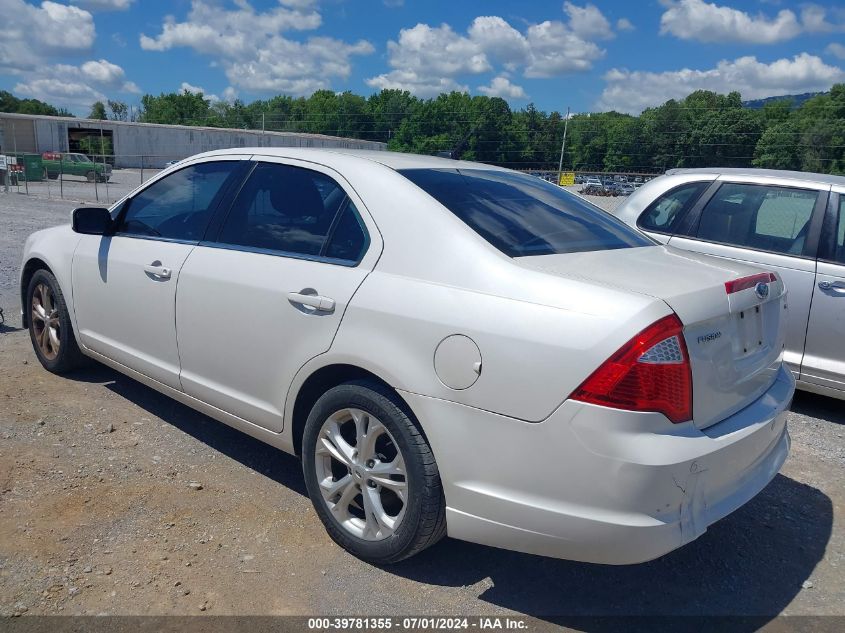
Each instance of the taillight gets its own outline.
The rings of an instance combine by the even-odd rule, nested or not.
[[[570,398],[584,402],[620,409],[636,411],[652,411],[662,413],[675,424],[692,419],[692,381],[689,357],[683,336],[683,325],[677,316],[673,314],[657,321],[638,334],[614,354],[577,388]]]
[[[730,295],[736,292],[756,287],[758,283],[768,283],[776,281],[778,279],[773,273],[768,272],[764,273],[760,273],[725,282],[726,293]]]

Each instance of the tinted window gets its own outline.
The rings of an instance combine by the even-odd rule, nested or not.
[[[367,244],[367,236],[363,227],[356,208],[350,200],[342,212],[331,234],[325,253],[326,257],[351,261],[358,261],[362,256]]]
[[[239,194],[222,228],[218,241],[223,243],[304,255],[321,255],[337,213],[345,202],[345,194],[333,179],[318,172],[280,164],[258,163]]]
[[[647,207],[638,220],[638,226],[643,229],[663,233],[671,233],[678,220],[693,206],[703,192],[711,183],[706,181],[685,184],[675,188],[664,194]]]
[[[721,186],[703,210],[697,236],[706,240],[780,253],[798,255],[802,254],[811,216],[818,196],[817,192],[776,186],[730,183]]]
[[[834,245],[834,258],[836,262],[845,264],[845,194],[839,194],[839,206],[838,213],[836,217],[836,223]]]
[[[399,172],[443,205],[493,246],[511,257],[556,254],[653,245],[651,241],[593,205],[557,186],[536,178],[511,172],[473,169],[413,169]]]
[[[117,231],[122,234],[197,241],[202,238],[224,184],[238,165],[235,161],[202,163],[191,166],[169,175],[149,186],[130,200]]]

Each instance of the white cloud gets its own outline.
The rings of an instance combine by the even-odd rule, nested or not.
[[[73,4],[81,6],[92,11],[118,11],[127,10],[135,0],[75,0]]]
[[[831,43],[826,47],[825,52],[830,55],[836,57],[840,59],[845,60],[845,47],[841,44],[835,43]]]
[[[699,0],[660,0],[666,9],[661,18],[661,34],[670,34],[681,39],[713,43],[730,42],[734,43],[769,44],[785,41],[806,33],[828,33],[845,31],[845,14],[841,9],[832,11],[836,14],[835,23],[828,20],[828,9],[814,4],[804,4],[799,17],[793,10],[783,9],[772,17],[759,13],[755,15],[733,8]]]
[[[0,0],[0,72],[18,77],[20,81],[12,88],[16,93],[44,100],[62,107],[87,108],[93,101],[105,100],[107,92],[138,93],[139,89],[137,85],[127,80],[123,68],[104,59],[92,60],[76,65],[68,62],[90,51],[97,37],[93,17],[90,12],[76,6],[45,1],[36,6],[20,0]]]
[[[585,39],[597,38],[600,39],[608,39],[614,36],[611,26],[608,20],[595,5],[588,4],[583,7],[579,7],[568,1],[564,3],[564,11],[569,17],[569,25],[572,31],[577,35]]]
[[[113,85],[122,80],[125,76],[124,70],[118,65],[111,63],[104,59],[97,61],[89,61],[82,64],[80,68],[83,75],[91,81],[102,84]]]
[[[622,31],[632,31],[636,29],[632,22],[628,19],[624,17],[617,20],[616,25],[617,30]]]
[[[546,78],[574,72],[582,72],[591,69],[594,61],[603,57],[606,52],[594,43],[581,38],[571,31],[561,22],[547,21],[530,27],[527,34],[531,60],[525,70],[525,76],[532,78]]]
[[[809,33],[826,33],[845,32],[845,10],[841,9],[835,9],[836,19],[835,23],[828,21],[828,10],[823,7],[812,4],[808,4],[803,7],[801,13],[801,20],[805,31]]]
[[[685,69],[660,73],[614,69],[604,75],[606,86],[597,105],[599,109],[633,113],[639,112],[648,107],[659,105],[669,99],[681,99],[696,90],[708,90],[723,93],[739,91],[745,100],[779,95],[827,90],[835,83],[845,81],[845,71],[838,67],[827,65],[817,56],[802,53],[790,59],[784,58],[768,64],[759,61],[753,56],[742,57],[732,61],[722,60],[715,68],[704,70]]]
[[[167,17],[158,36],[140,35],[140,45],[144,50],[163,51],[178,47],[186,47],[213,57],[215,63],[223,68],[231,84],[249,90],[304,94],[328,87],[330,79],[336,77],[347,78],[351,72],[351,56],[371,54],[375,48],[366,40],[350,43],[327,37],[313,36],[302,42],[283,37],[284,32],[313,30],[321,25],[322,19],[311,0],[280,0],[281,6],[261,12],[256,10],[245,0],[237,0],[237,9],[227,10],[216,3],[205,0],[193,0],[186,20],[180,23],[172,16]]]
[[[496,16],[479,16],[473,21],[468,30],[468,37],[478,48],[491,58],[502,63],[514,66],[525,63],[530,53],[529,45],[525,36],[500,17]]]
[[[738,42],[766,44],[789,40],[800,34],[801,26],[794,12],[782,9],[773,19],[760,14],[754,17],[743,11],[698,0],[681,0],[674,2],[664,0],[663,4],[667,7],[661,18],[660,34],[671,34],[681,39],[705,42]]]
[[[490,85],[478,87],[478,91],[490,97],[500,97],[506,99],[522,100],[528,97],[524,90],[521,86],[513,84],[507,77],[502,76],[498,76],[492,79]]]
[[[404,6],[404,0],[383,0],[383,4],[388,8],[396,8]]]
[[[208,92],[204,88],[197,86],[191,84],[187,82],[182,82],[180,86],[180,92],[184,91],[196,94],[202,94],[207,96]]]
[[[107,98],[104,93],[83,82],[70,80],[62,77],[45,77],[43,78],[33,78],[17,84],[14,88],[15,92],[21,95],[41,100],[53,104],[72,109],[87,108],[97,101],[105,102]]]
[[[22,71],[36,69],[52,56],[58,56],[88,51],[92,46],[95,38],[95,28],[92,14],[79,8],[46,1],[39,6],[30,5],[22,0],[0,0],[0,72],[18,74]]]
[[[19,94],[39,99],[57,105],[74,109],[87,108],[95,101],[105,102],[108,98],[107,94],[120,93],[139,93],[140,89],[134,82],[126,81],[124,69],[104,59],[87,61],[79,66],[64,64],[58,64],[41,67],[37,74],[30,73],[20,82],[14,86],[14,91]]]
[[[530,25],[522,32],[500,16],[480,16],[475,18],[465,33],[457,33],[448,23],[435,27],[422,23],[400,31],[398,41],[390,41],[387,46],[390,71],[367,79],[365,83],[374,88],[394,88],[407,90],[421,97],[435,96],[443,91],[468,89],[462,80],[465,76],[493,72],[501,77],[502,71],[515,72],[520,69],[526,78],[550,77],[589,70],[606,52],[592,40],[614,37],[609,21],[593,4],[580,7],[567,1],[562,7],[569,21],[548,21]],[[497,84],[494,79],[486,89],[494,90]]]
[[[468,92],[469,88],[466,84],[460,84],[453,79],[445,77],[435,78],[427,76],[421,77],[413,70],[395,70],[390,72],[373,77],[366,80],[367,85],[379,89],[390,89],[405,90],[420,97],[434,97],[441,93],[446,93],[454,91],[463,92]]]

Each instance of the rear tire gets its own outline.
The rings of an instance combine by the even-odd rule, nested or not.
[[[44,368],[53,373],[62,374],[73,370],[85,364],[85,357],[80,351],[74,335],[66,303],[56,278],[48,270],[40,269],[31,278],[26,292],[30,338],[36,355]]]
[[[362,380],[342,384],[327,391],[314,405],[305,426],[302,445],[303,467],[306,486],[313,504],[330,537],[339,545],[360,559],[375,564],[391,564],[410,557],[440,540],[446,533],[445,501],[438,469],[430,446],[394,391],[374,382]]]

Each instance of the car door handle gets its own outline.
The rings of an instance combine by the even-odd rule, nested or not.
[[[819,288],[824,291],[832,291],[838,294],[845,294],[845,282],[839,281],[832,282],[828,281],[821,281],[817,284]]]
[[[161,265],[160,262],[155,262],[152,264],[144,266],[144,271],[148,274],[156,278],[161,279],[169,279],[172,273],[171,269],[168,268]]]
[[[305,294],[301,292],[289,292],[287,296],[291,303],[307,306],[313,308],[318,311],[327,312],[332,312],[335,307],[335,301],[327,297],[314,294]]]

